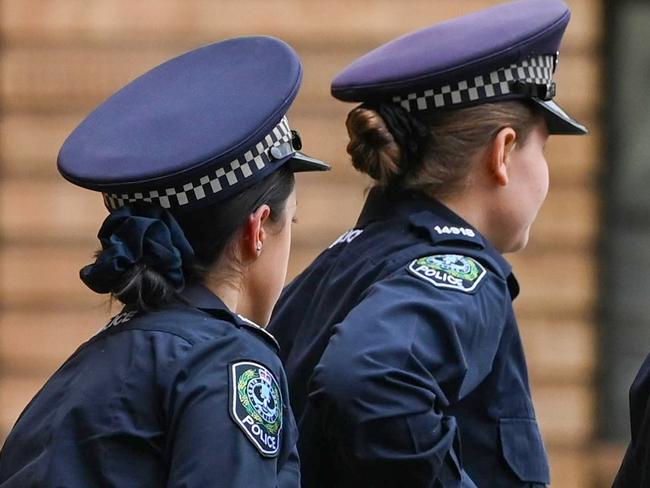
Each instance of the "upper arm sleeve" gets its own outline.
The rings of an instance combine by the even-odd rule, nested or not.
[[[295,449],[295,426],[283,398],[272,397],[268,392],[269,381],[264,370],[283,386],[284,377],[277,371],[279,360],[275,368],[269,362],[243,349],[233,354],[223,349],[229,345],[202,344],[193,346],[175,373],[169,392],[169,447],[170,469],[167,487],[202,488],[229,486],[235,488],[297,486],[299,477],[297,462],[291,454]],[[279,448],[277,453],[261,453],[260,447],[265,447],[260,440],[264,434],[259,432],[259,425],[255,426],[258,439],[253,433],[253,429],[249,428],[248,432],[238,423],[233,410],[239,406],[239,419],[246,418],[241,413],[246,411],[238,401],[237,383],[247,370],[266,391],[259,390],[256,394],[266,396],[273,410],[273,401],[279,401],[278,407],[282,413],[282,428],[279,432],[277,441],[286,445]],[[240,361],[245,365],[235,371],[233,365]],[[294,445],[288,447],[286,443],[294,436]],[[281,397],[287,394],[284,387],[278,391]],[[272,410],[267,419],[270,423],[274,423]],[[250,420],[252,427],[258,420]],[[251,384],[251,389],[256,389],[256,385]]]
[[[498,282],[487,282],[473,294],[440,289],[404,272],[374,285],[360,302],[336,328],[312,378],[308,407],[331,437],[331,444],[342,450],[340,459],[349,459],[349,468],[378,486],[391,485],[390,478],[398,473],[402,485],[433,486],[437,479],[444,486],[456,486],[463,473],[456,451],[456,424],[454,418],[443,414],[444,408],[456,402],[476,387],[489,372],[495,355],[504,320],[490,320],[485,309],[503,309],[503,292]]]

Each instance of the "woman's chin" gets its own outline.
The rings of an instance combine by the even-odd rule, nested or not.
[[[503,254],[507,254],[514,253],[524,250],[528,244],[530,232],[530,228],[526,228],[521,234],[498,250]]]

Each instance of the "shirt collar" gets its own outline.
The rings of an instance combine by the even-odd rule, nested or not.
[[[266,342],[271,344],[279,352],[279,345],[273,335],[257,324],[250,320],[230,310],[223,301],[205,286],[201,284],[195,284],[187,287],[179,294],[189,305],[206,312],[215,317],[220,318],[226,316],[229,320],[234,322],[238,327],[247,329],[262,337]]]
[[[186,302],[196,308],[206,311],[213,311],[218,310],[227,312],[234,317],[235,315],[225,304],[222,300],[203,285],[199,284],[194,284],[184,288],[180,295]]]
[[[411,191],[387,191],[376,186],[369,193],[362,211],[357,223],[357,227],[364,227],[374,221],[406,218],[414,226],[425,231],[434,244],[443,242],[462,241],[482,250],[488,255],[507,280],[511,296],[515,298],[519,292],[519,287],[510,264],[488,240],[482,236],[480,232],[441,202],[422,193]]]
[[[369,192],[365,203],[357,222],[357,227],[364,227],[373,221],[386,220],[393,218],[406,217],[416,212],[430,210],[436,205],[436,201],[417,192],[397,191],[388,191],[379,187],[374,187]]]

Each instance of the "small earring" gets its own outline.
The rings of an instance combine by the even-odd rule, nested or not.
[[[262,248],[262,244],[260,243],[258,243],[256,247],[257,252],[261,252]]]

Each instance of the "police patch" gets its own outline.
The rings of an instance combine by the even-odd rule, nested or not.
[[[473,292],[486,274],[485,268],[478,262],[472,258],[460,255],[447,254],[445,255],[434,255],[420,258],[412,261],[408,267],[409,271],[416,276],[429,282],[438,287],[445,288],[454,289],[466,292]]]
[[[233,419],[263,456],[273,457],[278,454],[280,446],[280,433],[282,429],[282,415],[283,403],[280,389],[274,376],[268,369],[260,364],[250,361],[242,361],[230,365],[230,402],[231,406],[230,413]]]

